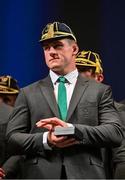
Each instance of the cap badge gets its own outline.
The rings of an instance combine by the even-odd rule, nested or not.
[[[46,37],[47,39],[55,37],[54,36],[54,26],[55,25],[52,24],[48,25],[48,34],[47,32]]]

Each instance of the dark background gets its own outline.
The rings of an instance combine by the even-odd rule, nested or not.
[[[117,0],[79,0],[75,1],[69,0],[0,0],[0,75],[4,75],[6,74],[11,75],[17,79],[21,88],[29,84],[46,76],[48,72],[47,68],[44,62],[43,52],[40,46],[39,41],[42,29],[49,22],[57,21],[64,22],[71,27],[77,37],[80,50],[91,50],[99,53],[103,63],[104,72],[105,78],[104,82],[112,86],[113,94],[114,98],[119,101],[125,98],[125,86],[123,73],[124,71],[125,62],[124,58],[125,48],[125,1],[123,0],[115,1]]]

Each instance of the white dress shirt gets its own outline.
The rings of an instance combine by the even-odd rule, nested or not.
[[[78,73],[77,69],[68,74],[64,76],[67,80],[67,84],[66,82],[65,84],[67,95],[67,107],[68,109],[69,105],[72,95],[77,79],[78,75]],[[60,76],[59,76],[52,71],[50,69],[50,77],[52,81],[54,88],[54,93],[57,101],[58,93],[58,88],[59,82],[57,81]]]
[[[70,102],[73,92],[77,79],[78,75],[78,72],[76,68],[75,70],[69,73],[64,76],[67,80],[67,82],[65,84],[67,95],[67,109],[69,106]],[[58,79],[60,76],[55,73],[54,72],[50,70],[50,77],[52,81],[54,88],[54,92],[56,100],[57,102],[58,92],[58,86],[59,84]],[[48,132],[45,132],[43,135],[43,144],[45,149],[51,150],[51,148],[47,143],[47,138]],[[72,125],[67,123],[69,125],[67,126],[72,126]]]

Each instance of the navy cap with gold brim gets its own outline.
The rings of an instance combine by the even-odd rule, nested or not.
[[[10,76],[8,75],[6,76],[1,76],[0,79],[0,94],[18,94],[19,92],[19,88],[17,84],[17,80],[16,80]]]
[[[42,33],[41,37],[40,42],[43,42],[47,40],[60,39],[64,38],[68,38],[72,39],[76,42],[77,41],[75,36],[74,35],[72,31],[69,27],[70,26],[68,26],[64,23],[56,22],[52,22],[54,23],[48,23],[43,30]]]
[[[91,68],[95,68],[95,73],[103,73],[102,62],[99,56],[100,55],[96,53],[91,51],[87,51],[83,50],[84,51],[79,52],[77,56],[76,57],[76,62],[75,62],[78,69],[82,69],[82,67],[84,68],[86,67]]]

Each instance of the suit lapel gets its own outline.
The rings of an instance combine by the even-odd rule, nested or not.
[[[49,76],[48,77],[40,81],[40,88],[42,92],[42,93],[46,99],[47,102],[55,116],[59,118],[60,117],[59,114],[58,108],[55,96],[54,95],[54,90],[53,85]],[[86,79],[82,77],[79,75],[77,80],[75,88],[71,99],[68,111],[67,117],[67,121],[68,121],[75,109],[80,99],[88,85],[88,79]]]
[[[88,85],[88,79],[86,78],[87,79],[84,78],[80,75],[79,75],[77,80],[75,88],[70,102],[67,116],[67,121],[68,121],[75,109],[80,99]]]
[[[55,115],[57,117],[59,117],[58,107],[56,101],[56,99],[54,95],[54,90],[53,85],[49,76],[48,77],[40,81],[40,88],[43,94],[46,99],[46,100],[52,111]]]

